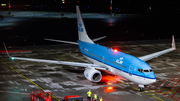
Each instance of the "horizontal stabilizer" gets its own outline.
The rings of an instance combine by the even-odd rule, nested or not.
[[[66,41],[60,40],[48,39],[44,38],[44,40],[52,41],[65,43],[78,45],[78,43],[76,42]]]
[[[97,38],[91,40],[94,42],[95,42],[102,39],[108,37],[106,36],[102,36],[104,37],[101,37]]]

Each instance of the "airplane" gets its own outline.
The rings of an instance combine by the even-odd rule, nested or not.
[[[24,58],[20,57],[11,57],[9,54],[5,45],[4,43],[4,46],[8,56],[12,59],[32,61],[39,62],[53,63],[58,64],[76,66],[85,67],[84,74],[85,78],[90,81],[93,82],[100,82],[102,78],[102,71],[106,71],[113,74],[113,75],[117,75],[122,77],[128,80],[136,83],[139,87],[139,91],[143,91],[144,89],[144,85],[149,85],[157,81],[154,73],[151,68],[145,61],[152,59],[169,52],[176,50],[174,36],[172,36],[172,47],[168,49],[157,52],[147,55],[139,57],[137,57],[118,51],[111,48],[106,47],[93,43],[96,41],[106,37],[106,36],[98,38],[91,40],[87,34],[86,30],[81,14],[79,7],[80,6],[76,6],[77,17],[78,33],[78,39],[80,39],[76,42],[67,41],[50,39],[46,39],[44,40],[60,42],[78,45],[80,51],[85,58],[91,62],[91,63],[70,62],[66,61],[47,60],[41,59]]]

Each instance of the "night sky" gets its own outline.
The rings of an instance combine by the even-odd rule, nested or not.
[[[179,15],[180,7],[177,1],[171,0],[113,0],[113,8],[112,12],[121,15],[118,17],[108,17],[101,19],[93,17],[94,18],[83,18],[89,37],[94,38],[104,36],[109,36],[103,41],[119,41],[140,40],[163,39],[171,39],[171,35],[175,35],[175,38],[180,38],[179,32],[180,24],[180,17]],[[75,41],[77,40],[77,25],[76,18],[68,19],[47,19],[45,18],[41,19],[31,18],[36,16],[32,15],[29,17],[8,17],[0,21],[8,25],[0,27],[0,33],[3,37],[0,38],[1,40],[0,42],[5,42],[11,45],[21,45],[23,42],[23,45],[35,45],[47,44],[50,42],[44,41],[44,38],[48,38]],[[11,9],[12,15],[16,11],[30,11],[33,15],[36,11],[36,15],[38,15],[38,11],[47,11],[43,16],[49,17],[50,12],[59,14],[59,18],[63,12],[72,12],[74,15],[76,11],[76,5],[79,5],[80,9],[82,13],[91,13],[95,15],[106,13],[106,15],[110,15],[110,0],[65,0],[65,3],[62,3],[62,0],[11,0]],[[3,4],[7,4],[4,8],[0,5],[0,16],[1,14],[1,10],[7,10],[8,12],[8,0],[0,0],[0,4],[5,3]],[[134,14],[133,16],[129,16],[128,14]]]
[[[12,10],[33,10],[35,9],[37,11],[49,11],[47,10],[54,11],[73,12],[75,11],[75,5],[79,5],[81,9],[82,12],[89,12],[110,13],[110,0],[65,0],[65,3],[62,3],[62,0],[11,0]],[[172,0],[113,0],[113,13],[178,13],[180,10],[180,8],[178,4],[178,1]],[[0,3],[4,3],[8,4],[8,0],[1,0]],[[1,9],[6,9],[9,7],[1,7],[0,5]]]

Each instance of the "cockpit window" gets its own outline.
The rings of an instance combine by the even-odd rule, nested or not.
[[[144,72],[149,72],[149,70],[144,70]]]
[[[152,69],[148,70],[138,69],[138,70],[140,73],[145,72],[152,72]]]
[[[143,69],[138,69],[138,70],[141,74],[143,71]]]

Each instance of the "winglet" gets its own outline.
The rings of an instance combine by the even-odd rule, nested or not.
[[[11,58],[7,50],[5,43],[3,43],[5,49],[8,56]]]
[[[3,43],[5,49],[8,56],[9,57],[13,60],[15,60],[13,59],[15,58],[10,56],[6,47],[5,43]]]
[[[174,40],[174,35],[172,35],[172,49],[173,47],[175,51],[176,50],[175,39]]]

